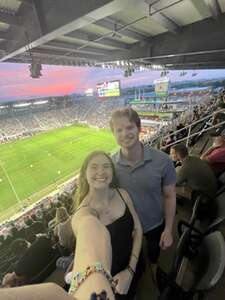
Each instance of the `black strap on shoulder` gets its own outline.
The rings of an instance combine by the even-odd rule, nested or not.
[[[118,188],[116,188],[116,189],[124,203],[126,204],[124,205],[127,205],[126,200],[125,202],[124,198]]]

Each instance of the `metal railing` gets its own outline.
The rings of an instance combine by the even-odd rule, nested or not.
[[[225,113],[225,109],[221,109],[221,110],[214,111],[214,112],[192,123],[178,130],[174,131],[171,133],[161,137],[160,140],[160,148],[165,149],[167,148],[183,141],[186,141],[186,145],[188,146],[189,140],[191,138],[198,135],[198,134],[206,132],[214,128],[217,128],[225,124],[225,121],[219,123],[215,125],[209,127],[205,129],[199,130],[198,132],[191,134],[191,128],[197,124],[202,123],[202,121],[209,119],[215,115],[219,113]],[[182,131],[187,130],[188,128],[188,132],[187,136],[177,140],[171,143],[166,145],[167,146],[162,146],[162,141],[166,139],[171,136],[178,134],[176,133],[181,133]]]
[[[221,122],[215,125],[209,127],[205,129],[203,129],[195,133],[187,135],[186,137],[182,138],[171,143],[163,147],[161,147],[161,149],[165,149],[181,142],[186,140],[186,146],[188,146],[189,139],[202,133],[204,133],[214,128],[217,128],[221,126],[221,125],[225,125],[225,121]]]

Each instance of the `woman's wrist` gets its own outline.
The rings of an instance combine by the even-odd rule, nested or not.
[[[90,275],[98,273],[100,273],[104,276],[111,288],[114,293],[115,287],[115,282],[111,275],[103,266],[101,262],[96,262],[92,264],[87,266],[87,268],[82,272],[76,272],[76,273],[72,275],[71,283],[69,291],[69,294],[74,295],[74,294],[79,288],[87,279]]]
[[[136,254],[132,254],[131,257],[134,257],[138,262],[138,256]]]
[[[138,256],[135,254],[131,254],[130,260],[129,262],[128,269],[130,266],[131,270],[129,272],[133,275],[135,273],[136,267],[138,260]]]
[[[135,273],[134,269],[129,265],[127,267],[128,272],[133,276]]]

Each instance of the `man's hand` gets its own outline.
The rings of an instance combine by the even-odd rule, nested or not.
[[[128,291],[133,277],[130,272],[126,269],[125,269],[114,276],[113,279],[118,282],[116,286],[116,291],[117,293],[122,295],[123,294],[127,294]]]
[[[160,243],[159,244],[161,249],[164,250],[165,250],[171,246],[173,242],[173,238],[172,233],[170,230],[166,229],[162,232],[160,240]]]

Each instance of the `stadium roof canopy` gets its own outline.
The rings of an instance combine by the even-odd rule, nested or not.
[[[0,0],[0,61],[30,63],[36,61],[42,64],[67,65],[98,65],[103,64],[107,66],[113,65],[123,66],[129,63],[136,65],[146,65],[154,67],[161,65],[169,69],[225,68],[225,0]]]

